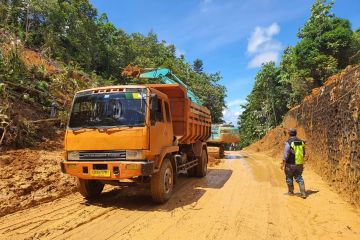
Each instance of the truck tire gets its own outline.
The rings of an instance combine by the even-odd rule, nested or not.
[[[199,159],[199,162],[197,166],[196,167],[196,176],[199,177],[203,177],[207,175],[207,169],[208,157],[207,152],[204,148]]]
[[[164,203],[169,200],[171,196],[173,191],[174,181],[174,173],[172,165],[169,159],[165,158],[158,172],[152,175],[151,180],[151,193],[153,201],[157,203]]]
[[[104,184],[99,181],[95,180],[89,180],[79,179],[79,191],[83,197],[90,200],[99,197],[104,187]]]

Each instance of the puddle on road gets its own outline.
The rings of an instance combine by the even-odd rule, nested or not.
[[[283,172],[278,170],[278,165],[274,164],[273,160],[272,159],[268,157],[259,156],[255,156],[243,155],[245,156],[240,156],[245,160],[246,158],[246,161],[242,161],[243,165],[247,168],[254,178],[256,180],[260,182],[268,182],[273,186],[283,186],[284,181],[282,180],[284,179]]]
[[[270,158],[264,158],[261,156],[252,157],[248,155],[234,154],[227,154],[223,159],[230,161],[237,160],[241,160],[241,163],[245,168],[253,177],[256,181],[261,182],[269,182],[273,186],[283,186],[283,175],[282,171],[277,171],[277,165],[273,164]]]
[[[223,158],[225,159],[236,160],[234,159],[239,160],[243,158],[241,155],[240,155],[227,155]]]

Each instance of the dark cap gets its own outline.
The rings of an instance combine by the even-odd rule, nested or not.
[[[297,134],[297,133],[296,129],[292,128],[290,128],[288,132],[290,136],[296,136]]]

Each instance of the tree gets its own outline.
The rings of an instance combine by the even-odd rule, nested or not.
[[[105,14],[98,15],[96,10],[88,0],[69,1],[65,0],[11,0],[1,1],[0,10],[1,23],[10,28],[27,47],[41,51],[43,55],[73,69],[77,69],[89,74],[99,81],[98,84],[124,84],[139,83],[137,80],[121,77],[121,71],[129,64],[137,65],[143,68],[168,67],[186,83],[211,111],[214,122],[222,122],[222,111],[225,106],[224,99],[226,95],[226,88],[218,83],[221,78],[219,73],[211,74],[204,72],[202,60],[196,59],[193,66],[187,62],[184,56],[176,57],[176,47],[163,41],[159,41],[155,32],[151,31],[146,35],[138,33],[128,34],[121,29],[116,28],[108,19]]]
[[[336,17],[331,11],[334,1],[320,0],[316,0],[311,8],[311,15],[303,27],[298,32],[299,42],[294,46],[289,46],[284,50],[279,68],[273,63],[264,64],[256,75],[255,84],[251,92],[247,98],[247,104],[242,106],[244,110],[239,117],[239,124],[241,139],[240,146],[245,146],[250,144],[262,137],[266,132],[278,124],[288,109],[300,103],[313,89],[322,85],[328,77],[344,68],[350,63],[360,63],[360,30],[352,32],[350,23],[348,20]]]
[[[333,6],[334,1],[320,0],[316,0],[311,9],[312,14],[302,29],[299,30],[298,35],[299,38],[307,42],[306,44],[317,50],[321,54],[333,57],[337,62],[337,68],[344,68],[348,64],[349,58],[349,54],[348,49],[350,48],[352,40],[352,32],[350,22],[346,19],[339,18],[330,12]]]
[[[352,37],[352,42],[350,52],[350,64],[359,64],[360,62],[360,29],[357,29],[354,33]]]
[[[247,104],[242,105],[244,111],[239,117],[239,121],[238,123],[240,131],[240,136],[242,140],[241,146],[245,146],[259,139],[266,134],[267,131],[279,124],[282,120],[282,118],[287,111],[287,92],[285,87],[281,81],[280,68],[275,66],[275,62],[270,62],[262,65],[260,70],[255,77],[255,83],[253,88],[247,99]]]
[[[349,54],[348,50],[350,47],[352,40],[352,32],[350,23],[348,20],[336,17],[330,12],[335,1],[320,0],[316,0],[311,8],[312,14],[302,29],[299,30],[298,37],[307,41],[311,41],[315,48],[322,54],[333,57],[337,62],[339,68],[344,68],[348,64],[349,58]]]
[[[310,93],[312,89],[321,86],[327,78],[345,67],[349,64],[351,56],[355,54],[355,50],[350,47],[356,45],[354,39],[350,24],[348,20],[337,17],[330,12],[335,1],[320,0],[316,0],[311,8],[311,15],[304,27],[299,30],[298,35],[300,41],[293,47],[288,47],[284,52],[281,62],[281,74],[283,83],[290,88],[290,93],[288,105],[291,106],[300,103],[304,96]]]
[[[203,61],[200,59],[195,59],[193,63],[193,69],[196,73],[200,73],[199,74],[203,72]]]

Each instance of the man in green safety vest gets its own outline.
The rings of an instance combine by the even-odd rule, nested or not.
[[[290,138],[285,142],[284,154],[282,163],[281,164],[281,169],[285,171],[286,181],[288,188],[288,195],[294,195],[294,189],[293,180],[294,178],[299,185],[299,188],[301,193],[301,197],[305,199],[306,197],[305,186],[304,181],[302,177],[304,157],[305,155],[305,142],[300,139],[296,137],[297,133],[296,129],[291,128],[289,131]]]

